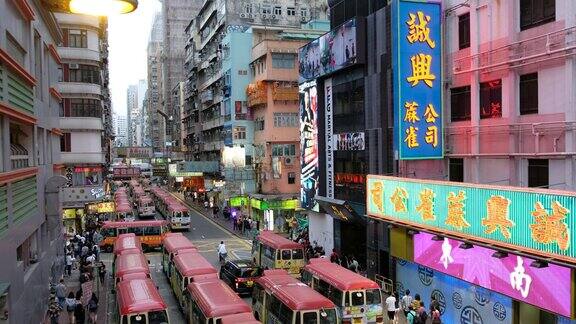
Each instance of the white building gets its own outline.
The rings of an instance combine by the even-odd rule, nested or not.
[[[128,146],[127,137],[127,116],[121,115],[114,113],[113,118],[113,126],[115,138],[115,146],[117,147],[124,146]]]
[[[104,117],[106,113],[104,104],[108,95],[107,86],[108,75],[107,66],[107,19],[83,15],[65,14],[55,14],[65,38],[57,51],[62,59],[62,79],[59,83],[59,89],[63,98],[63,113],[59,123],[64,134],[61,139],[61,155],[70,187],[64,190],[64,206],[72,208],[84,207],[87,202],[100,200],[103,186],[103,167],[107,162],[108,142],[104,135],[105,133]]]

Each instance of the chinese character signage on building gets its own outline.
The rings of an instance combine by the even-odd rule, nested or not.
[[[115,167],[117,168],[113,168],[113,174],[114,178],[119,178],[136,177],[140,176],[140,169],[135,167]]]
[[[88,212],[92,214],[101,213],[110,213],[115,211],[115,203],[113,202],[102,202],[100,203],[92,204],[88,204],[86,205]]]
[[[353,132],[351,133],[347,133],[335,134],[333,139],[334,145],[334,150],[345,151],[357,151],[365,149],[365,143],[364,132]]]
[[[315,82],[305,84],[301,85],[300,114],[300,127],[301,139],[300,143],[301,161],[301,207],[307,209],[313,209],[317,207],[315,199],[318,189],[319,174],[318,153],[318,140],[317,117],[318,110],[317,103],[317,90]]]
[[[312,80],[324,75],[331,73],[357,63],[362,63],[364,57],[362,40],[364,33],[361,20],[353,19],[346,22],[339,27],[334,29],[304,46],[299,51],[299,61],[300,83],[308,80]]]
[[[529,266],[535,260],[528,258],[511,254],[500,258],[491,257],[497,251],[479,246],[475,246],[471,249],[462,249],[458,248],[462,242],[446,238],[442,240],[432,240],[433,235],[426,233],[421,233],[414,236],[414,261],[420,264],[480,286],[500,293],[561,315],[571,317],[571,268],[550,264],[546,267],[540,269]],[[486,269],[491,269],[488,277]]]
[[[127,147],[126,150],[126,158],[145,159],[152,158],[153,156],[153,151],[152,147]]]
[[[394,96],[395,113],[398,119],[396,127],[397,143],[400,159],[430,159],[443,158],[442,95],[442,74],[441,7],[440,1],[424,1],[394,0],[392,10],[393,44]]]
[[[476,239],[480,241],[546,257],[551,257],[573,263],[576,256],[576,239],[572,232],[576,225],[576,217],[572,214],[576,207],[576,193],[564,192],[484,185],[411,179],[369,175],[367,181],[367,211],[371,217],[391,220],[468,239]]]

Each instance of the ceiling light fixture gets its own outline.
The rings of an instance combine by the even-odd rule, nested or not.
[[[540,269],[540,268],[544,268],[548,267],[548,263],[546,261],[536,260],[529,265],[532,267]]]
[[[501,259],[508,257],[508,253],[506,252],[501,251],[497,251],[492,254],[492,257],[496,258]]]
[[[119,14],[124,14],[132,12],[136,10],[138,6],[138,0],[43,0],[42,3],[49,11],[64,13],[83,14],[95,16],[107,16]]]
[[[407,232],[408,235],[412,235],[412,236],[421,233],[417,230],[411,229],[410,228]]]
[[[445,238],[440,235],[436,235],[432,237],[432,240],[435,241],[443,241],[444,239]]]
[[[458,247],[461,249],[469,249],[473,248],[473,245],[469,243],[463,242],[465,243],[463,243]]]

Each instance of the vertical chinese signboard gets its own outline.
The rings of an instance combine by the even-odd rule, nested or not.
[[[318,112],[317,101],[317,90],[315,82],[310,82],[300,85],[300,91],[301,95],[300,102],[300,126],[301,140],[300,144],[301,154],[301,207],[307,209],[315,209],[317,206],[315,199],[318,189],[319,174],[318,153],[318,140],[317,117]]]
[[[399,158],[404,160],[419,159],[443,159],[442,83],[441,2],[425,1],[394,0],[392,9],[393,43],[394,97],[395,112],[397,120],[396,130]]]
[[[576,258],[576,235],[572,233],[576,225],[576,218],[573,214],[576,208],[576,193],[511,187],[424,180],[369,175],[367,181],[367,210],[370,217],[388,220],[469,240],[473,240],[502,247],[573,263]]]

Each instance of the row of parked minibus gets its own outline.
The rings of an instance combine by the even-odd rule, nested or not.
[[[225,269],[220,269],[220,273],[205,259],[198,252],[195,246],[185,237],[178,233],[170,233],[163,238],[162,267],[188,323],[250,323],[258,321],[265,323],[299,324],[358,323],[383,323],[383,309],[380,288],[375,282],[325,259],[311,259],[310,263],[301,267],[299,273],[288,273],[290,262],[263,262],[264,258],[257,259],[255,255],[253,262],[262,267],[266,263],[265,270],[257,272],[257,277],[244,278],[239,274],[236,279],[236,286],[239,280],[250,281],[248,286],[252,287],[252,308],[239,298],[234,290],[234,283],[221,281]],[[296,246],[284,246],[282,250],[273,248],[275,242],[282,242],[281,237],[269,232],[265,232],[260,235],[258,250],[274,249],[269,253],[282,259],[284,249],[290,252],[290,258],[295,254],[295,261],[301,260]]]
[[[155,186],[151,186],[150,191],[153,197],[153,203],[156,209],[162,214],[169,224],[171,229],[183,230],[190,231],[190,214],[188,208],[183,203],[172,196],[169,192],[162,188]]]

